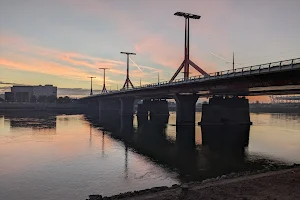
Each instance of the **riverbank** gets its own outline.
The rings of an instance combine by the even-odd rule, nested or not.
[[[0,103],[0,111],[63,111],[65,110],[78,111],[78,112],[82,110],[82,105],[81,105],[77,103],[60,103],[62,104],[56,103],[35,103],[7,102],[4,102]]]
[[[238,174],[225,175],[213,179],[205,180],[200,183],[191,183],[181,186],[175,185],[169,188],[167,187],[152,188],[147,190],[130,192],[109,197],[102,197],[98,195],[90,195],[89,200],[114,199],[135,200],[154,200],[161,199],[165,200],[178,199],[187,199],[191,200],[202,199],[212,199],[216,200],[231,199],[273,199],[300,199],[300,192],[299,188],[300,182],[300,165],[294,165],[288,169],[284,169],[276,171],[272,171],[260,173],[255,172],[253,173],[247,173],[242,176]]]

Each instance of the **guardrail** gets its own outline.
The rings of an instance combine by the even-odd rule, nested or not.
[[[292,69],[294,64],[300,64],[300,58],[294,58],[296,59],[292,59],[275,62],[268,63],[239,68],[228,70],[221,71],[207,74],[208,75],[202,75],[189,77],[188,79],[180,78],[181,79],[176,79],[172,82],[166,81],[138,86],[134,88],[125,89],[117,90],[102,94],[100,95],[105,95],[115,93],[137,90],[161,87],[165,86],[174,85],[191,82],[196,82],[202,80],[206,80],[222,78],[230,77],[238,75],[239,76],[255,74],[260,73],[265,73],[265,69],[268,69],[268,71],[272,71],[272,69],[279,67],[279,70],[287,66],[291,66]]]

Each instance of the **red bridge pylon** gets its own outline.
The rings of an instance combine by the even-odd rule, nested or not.
[[[185,19],[185,39],[184,56],[184,60],[173,76],[169,82],[172,82],[184,67],[184,80],[188,79],[189,77],[189,65],[190,65],[199,72],[203,75],[206,75],[207,73],[193,62],[189,59],[189,20],[190,18],[195,19],[200,19],[201,16],[188,13],[181,12],[177,12],[173,15],[184,17]]]

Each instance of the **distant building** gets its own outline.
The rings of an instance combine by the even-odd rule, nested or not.
[[[21,102],[29,102],[33,97],[36,99],[37,99],[41,96],[46,96],[46,97],[50,96],[54,96],[57,97],[57,87],[53,87],[53,85],[46,85],[44,86],[40,85],[38,86],[15,86],[11,87],[11,94],[7,94],[7,96],[10,101]],[[4,99],[7,101],[9,100]],[[10,95],[11,95],[13,96],[11,97]]]
[[[5,92],[4,100],[10,102],[14,101],[13,93],[11,92]]]

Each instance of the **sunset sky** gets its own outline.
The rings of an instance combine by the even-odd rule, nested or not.
[[[13,84],[22,84],[37,85],[52,84],[60,88],[65,88],[65,92],[88,92],[90,81],[87,77],[92,75],[97,77],[94,81],[94,89],[101,89],[103,72],[98,67],[109,67],[107,74],[107,82],[108,88],[116,89],[121,87],[124,83],[126,70],[126,58],[120,51],[136,52],[132,59],[141,69],[131,63],[130,74],[133,84],[138,86],[141,78],[143,84],[157,81],[157,74],[160,73],[160,80],[165,81],[170,79],[183,60],[184,30],[184,19],[173,15],[177,11],[188,12],[201,15],[200,20],[190,20],[190,41],[191,59],[207,72],[212,72],[231,68],[232,52],[235,52],[236,67],[241,67],[286,59],[300,57],[299,21],[300,17],[300,1],[294,0],[255,0],[251,1],[241,0],[131,0],[124,1],[120,0],[0,0],[0,94]],[[194,70],[192,75],[198,75]]]

